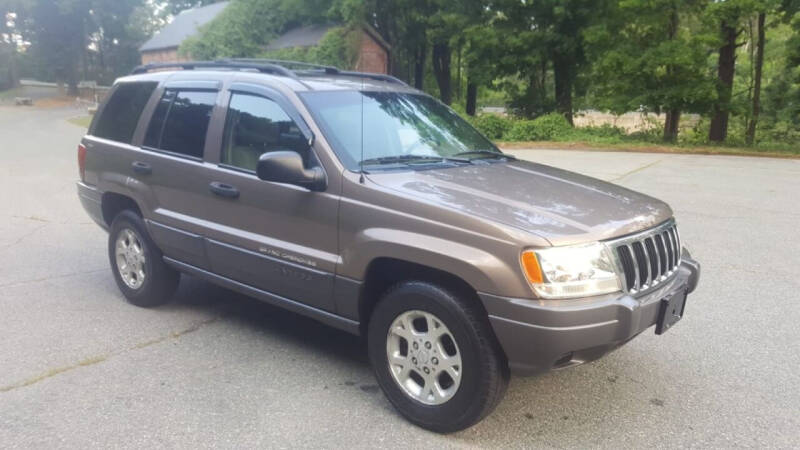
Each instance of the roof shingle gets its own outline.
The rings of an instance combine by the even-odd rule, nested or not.
[[[199,27],[211,21],[221,13],[230,2],[225,1],[183,11],[174,17],[173,21],[167,25],[152,37],[139,48],[140,52],[151,51],[177,47],[187,38],[197,33]]]

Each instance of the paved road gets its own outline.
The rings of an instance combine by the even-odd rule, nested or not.
[[[440,437],[402,421],[377,389],[359,339],[185,276],[175,303],[149,311],[125,304],[106,265],[105,234],[83,214],[74,191],[76,144],[83,130],[63,120],[79,111],[0,108],[0,442],[4,448],[31,447],[183,447],[560,447],[800,447],[800,279],[796,273],[800,260],[800,161],[751,158],[536,150],[516,152],[519,156],[575,170],[628,186],[667,200],[675,209],[684,241],[705,266],[701,285],[687,306],[687,318],[661,338],[648,332],[599,362],[536,378],[513,379],[505,400],[491,417],[465,432]]]

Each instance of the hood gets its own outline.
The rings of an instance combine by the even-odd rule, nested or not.
[[[396,172],[373,173],[368,177],[377,184],[409,196],[530,232],[548,240],[553,245],[567,245],[612,238],[652,227],[672,217],[672,211],[667,204],[652,197],[600,180],[544,165],[523,161],[512,161],[505,163],[482,163],[442,169]]]

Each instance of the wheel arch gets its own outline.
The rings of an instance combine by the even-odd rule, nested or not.
[[[101,208],[103,220],[109,228],[115,217],[121,212],[125,210],[130,210],[137,214],[139,217],[143,217],[141,209],[135,200],[129,196],[113,192],[106,192],[102,194],[101,201]]]
[[[358,314],[362,335],[366,335],[366,329],[373,310],[383,294],[391,287],[403,281],[422,281],[431,283],[449,290],[485,313],[486,311],[474,287],[463,278],[458,275],[433,267],[408,260],[391,257],[378,257],[370,261],[365,274],[364,281],[358,300]]]

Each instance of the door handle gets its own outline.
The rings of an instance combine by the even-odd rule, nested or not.
[[[148,175],[152,173],[152,166],[147,163],[139,161],[134,161],[132,164],[132,168],[134,172],[141,174]]]
[[[215,194],[223,197],[230,198],[234,199],[239,197],[239,190],[235,187],[231,185],[215,181],[210,183],[209,188],[211,192]]]

